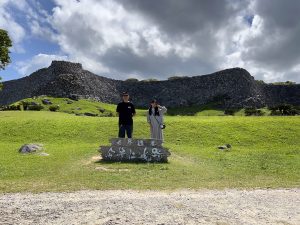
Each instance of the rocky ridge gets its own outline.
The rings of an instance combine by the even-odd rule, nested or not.
[[[295,105],[300,105],[300,84],[288,85],[276,85],[259,82],[254,79],[247,70],[240,68],[232,68],[206,75],[190,77],[185,77],[177,79],[160,81],[126,81],[116,80],[100,76],[83,69],[81,64],[62,61],[53,61],[49,67],[41,69],[28,76],[15,80],[4,82],[4,87],[0,94],[0,105],[10,104],[22,99],[42,95],[46,95],[56,97],[69,97],[73,95],[79,96],[83,98],[93,98],[106,103],[112,103],[117,104],[120,100],[120,93],[124,91],[128,91],[132,97],[132,101],[138,106],[142,107],[147,106],[150,100],[155,98],[168,107],[174,107],[198,105],[206,104],[217,101],[222,102],[222,106],[226,108],[258,107],[269,106],[285,103]]]

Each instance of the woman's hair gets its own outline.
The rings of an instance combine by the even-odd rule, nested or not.
[[[154,115],[157,116],[161,115],[159,113],[158,107],[157,106],[153,109],[155,109]],[[152,115],[152,107],[150,104],[149,111],[149,115]],[[157,105],[157,100],[154,99],[150,102],[152,103],[156,103]]]
[[[157,116],[161,115],[159,113],[158,107],[157,106],[153,109],[155,109],[154,115]],[[149,115],[152,115],[152,106],[150,106],[149,109]]]

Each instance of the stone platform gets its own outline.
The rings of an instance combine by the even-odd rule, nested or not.
[[[166,162],[168,161],[167,157],[171,155],[167,148],[162,147],[162,141],[154,139],[138,139],[118,138],[110,139],[111,146],[100,146],[99,152],[101,152],[102,159],[105,161],[120,162]]]

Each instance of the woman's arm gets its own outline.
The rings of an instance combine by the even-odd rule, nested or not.
[[[163,114],[167,112],[167,108],[164,106],[162,106],[158,105],[159,111]]]

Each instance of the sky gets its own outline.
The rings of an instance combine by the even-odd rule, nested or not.
[[[0,0],[0,28],[7,30],[13,42],[10,55],[12,62],[4,70],[0,71],[0,75],[4,81],[21,78],[41,68],[48,67],[52,60],[64,60],[81,63],[84,69],[88,70],[98,75],[122,80],[130,78],[144,79],[153,78],[164,80],[171,76],[194,76],[212,73],[224,69],[235,67],[242,67],[249,71],[255,79],[267,82],[292,81],[300,83],[300,0],[294,0],[151,0]]]

